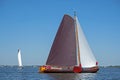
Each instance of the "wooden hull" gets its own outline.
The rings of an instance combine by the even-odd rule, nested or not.
[[[96,67],[86,68],[82,68],[82,73],[95,73],[99,70],[98,66],[94,66]]]
[[[45,70],[44,73],[73,73],[73,71],[69,70]]]
[[[95,73],[99,70],[98,66],[93,67],[89,68],[81,68],[81,69],[80,71],[78,67],[78,72],[74,71],[74,68],[77,68],[74,66],[58,66],[60,67],[56,66],[40,66],[39,71],[41,73]]]

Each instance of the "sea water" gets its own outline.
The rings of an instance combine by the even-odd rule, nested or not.
[[[17,66],[0,66],[0,80],[120,80],[120,68],[105,68],[101,67],[99,71],[96,73],[39,73],[38,71],[39,67],[37,66],[26,66],[22,68],[21,68]]]

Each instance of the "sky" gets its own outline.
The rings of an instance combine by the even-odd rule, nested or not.
[[[120,1],[118,0],[0,0],[0,65],[18,65],[17,54],[18,49],[22,49],[21,50],[23,65],[44,65],[46,61],[51,47],[55,36],[61,21],[64,15],[64,14],[68,14],[72,17],[74,15],[74,11],[76,11],[77,15],[85,35],[95,57],[101,66],[114,65],[120,65]]]

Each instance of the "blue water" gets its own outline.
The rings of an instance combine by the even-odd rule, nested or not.
[[[16,66],[0,66],[0,80],[120,80],[120,68],[100,68],[100,70],[96,73],[38,73],[38,68],[40,67],[36,66],[27,66],[22,68],[22,69]]]

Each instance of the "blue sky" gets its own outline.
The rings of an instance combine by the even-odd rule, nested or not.
[[[20,47],[22,54],[23,65],[40,65],[45,64],[52,44],[56,33],[60,23],[64,14],[68,14],[72,16],[73,16],[75,10],[76,12],[80,22],[87,39],[93,51],[95,56],[99,63],[99,65],[120,65],[120,13],[120,1],[118,0],[0,0],[0,65],[16,65],[18,64],[17,59],[17,51]]]

